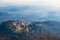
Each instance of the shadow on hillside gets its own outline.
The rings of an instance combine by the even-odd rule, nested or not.
[[[36,40],[60,40],[60,37],[52,36],[50,36],[46,35],[48,36],[41,36],[37,38]],[[2,36],[4,37],[0,37],[0,40],[30,40],[29,38],[20,39],[20,38],[13,37],[9,36],[8,37],[6,36]],[[31,39],[31,40],[35,40],[35,39]]]

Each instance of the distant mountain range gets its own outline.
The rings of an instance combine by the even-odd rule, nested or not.
[[[29,22],[33,21],[31,22],[35,21],[39,21],[50,20],[60,21],[60,16],[58,16],[56,15],[59,14],[60,15],[59,12],[53,11],[52,9],[45,7],[43,7],[39,6],[41,7],[31,6],[8,6],[6,7],[0,7],[0,23],[4,21],[11,20],[18,20],[31,21]],[[14,16],[13,17],[13,15],[14,15]]]
[[[37,21],[41,21],[48,20],[48,19],[44,17],[42,18],[35,14],[29,14],[31,15],[19,13],[11,12],[7,12],[3,11],[3,13],[1,10],[0,15],[0,25],[1,23],[2,22],[10,20],[22,20],[30,22]]]
[[[6,38],[4,37],[8,38],[8,40],[39,40],[37,39],[41,40],[40,39],[42,40],[44,37],[44,40],[56,40],[60,39],[60,22],[54,21],[50,21],[36,22],[28,22],[16,20],[9,20],[11,21],[6,21],[2,23],[1,22],[0,29],[0,39],[1,37]],[[38,37],[42,37],[42,39],[40,38]],[[50,38],[45,38],[48,37]],[[55,37],[56,37],[56,38],[55,39]],[[9,38],[10,38],[11,39],[9,39]]]

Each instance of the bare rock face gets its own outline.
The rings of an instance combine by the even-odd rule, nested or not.
[[[14,20],[13,21],[6,21],[1,24],[1,26],[0,26],[0,33],[2,34],[0,36],[2,36],[1,40],[3,40],[3,38],[5,38],[6,36],[7,40],[9,39],[9,40],[25,40],[25,35],[27,39],[27,35],[29,31],[29,29],[28,29],[28,24],[29,24],[29,22],[28,23],[24,21]],[[10,38],[10,39],[9,38]],[[15,39],[16,38],[16,39]],[[6,39],[5,39],[6,40]]]
[[[37,25],[35,28],[35,25],[30,22],[21,21],[17,20],[9,20],[11,21],[6,21],[2,23],[1,22],[0,29],[0,40],[37,40],[37,34],[35,33],[37,33],[36,29],[37,31]]]
[[[6,21],[2,23],[1,22],[0,29],[0,40],[59,40],[60,36],[56,35],[59,33],[57,32],[60,31],[57,27],[56,29],[56,26],[59,27],[60,22],[59,24],[59,22],[55,22],[54,20],[54,22],[52,21],[38,22],[28,22],[16,20],[9,20],[11,21]],[[57,29],[58,31],[56,31]],[[56,24],[56,23],[57,23],[58,24]]]

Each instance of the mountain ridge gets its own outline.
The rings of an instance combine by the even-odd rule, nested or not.
[[[55,36],[57,39],[56,40],[59,39],[60,36],[59,35],[60,35],[60,28],[59,27],[60,25],[59,26],[60,22],[57,22],[57,21],[44,21],[44,22],[26,22],[26,21],[20,21],[20,20],[10,20],[10,21],[5,21],[5,22],[1,23],[1,25],[0,25],[0,35],[3,35],[4,36],[5,35],[5,36],[9,36],[11,40],[13,40],[14,39],[14,36],[16,39],[15,40],[19,40],[20,39],[20,40],[26,40],[27,39],[27,40],[37,40],[38,38],[42,36],[49,36],[49,37],[52,37]],[[58,27],[56,28],[56,26]],[[11,37],[13,37],[11,38]],[[24,37],[26,37],[24,38]],[[9,36],[10,35],[10,36]],[[47,40],[47,39],[46,40]]]

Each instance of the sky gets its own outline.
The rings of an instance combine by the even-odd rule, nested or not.
[[[56,10],[54,11],[59,12],[60,10],[60,0],[0,0],[0,6],[4,6],[13,5],[36,5],[34,6],[38,5],[36,6],[41,6],[49,8],[51,8],[51,10]]]
[[[60,0],[0,0],[0,5],[40,5],[45,6],[54,7],[55,8],[60,7]]]
[[[4,7],[4,6],[8,6],[8,5],[16,5],[17,6],[18,5],[18,6],[21,6],[20,8],[21,8],[21,10],[23,10],[22,12],[25,14],[28,14],[28,15],[32,13],[36,14],[35,13],[38,14],[39,16],[47,17],[47,16],[50,17],[51,19],[52,17],[59,20],[60,19],[60,0],[0,0],[0,8],[2,6]],[[25,8],[25,7],[22,6],[21,5],[28,5],[28,7]],[[23,8],[25,9],[23,10]],[[36,7],[36,6],[38,6]],[[30,13],[28,14],[28,13]],[[42,8],[41,8],[42,7]]]

